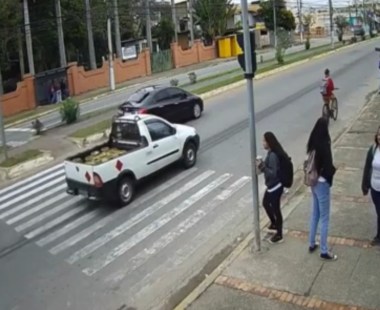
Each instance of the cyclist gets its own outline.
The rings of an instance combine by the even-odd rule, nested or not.
[[[321,93],[323,98],[324,104],[328,104],[329,110],[331,114],[331,102],[334,97],[333,91],[335,87],[334,88],[334,84],[332,78],[331,78],[329,69],[325,69],[324,73],[325,75],[323,79],[322,78]]]

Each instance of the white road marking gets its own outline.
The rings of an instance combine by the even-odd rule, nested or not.
[[[19,182],[17,182],[11,185],[0,190],[0,195],[3,195],[3,193],[9,192],[16,188],[18,188],[24,185],[25,184],[32,182],[33,180],[41,178],[41,177],[50,173],[58,169],[62,169],[63,167],[63,163],[59,164],[36,174],[35,174],[32,176]],[[3,198],[3,196],[0,197]]]
[[[112,214],[103,218],[94,224],[84,229],[78,233],[54,247],[49,250],[51,254],[55,255],[69,248],[84,239],[91,235],[93,233],[107,225],[107,224],[113,220],[113,216]],[[98,210],[93,211],[97,213]]]
[[[6,221],[7,225],[11,225],[21,220],[50,206],[56,203],[65,198],[69,197],[67,193],[64,192],[60,194],[52,197],[51,199],[44,201],[36,206]]]
[[[63,235],[69,232],[73,229],[84,223],[92,218],[97,214],[98,210],[95,211],[93,217],[91,213],[86,214],[72,222],[69,223],[60,229],[52,233],[36,242],[36,245],[43,246],[57,239]],[[65,213],[51,221],[25,235],[26,238],[29,239],[33,238],[39,235],[60,224],[71,217],[83,211],[87,208],[85,205],[81,205]],[[87,216],[90,214],[92,216]]]
[[[52,187],[52,186],[63,182],[64,180],[64,176],[63,176],[56,179],[51,182],[45,184],[30,191],[28,191],[24,194],[19,195],[13,199],[8,201],[0,206],[0,210],[2,210],[7,208],[21,201],[25,200],[29,197],[37,193],[41,194],[36,197],[32,199],[35,201],[35,198],[42,198],[40,197],[46,196],[50,193],[55,192],[57,191],[57,187]],[[65,182],[58,187],[62,190],[67,186]],[[50,192],[46,192],[45,189],[51,187],[53,188]],[[0,218],[2,218],[1,215]],[[15,212],[11,213],[12,214]]]
[[[47,211],[16,227],[15,230],[19,232],[26,229],[31,227],[38,223],[39,223],[57,213],[73,205],[77,202],[81,200],[81,197],[74,197],[69,200],[68,200],[61,204]]]
[[[231,174],[224,174],[204,187],[199,191],[184,201],[178,206],[154,221],[143,229],[102,257],[94,262],[91,267],[82,270],[86,275],[91,276],[111,263],[130,249],[171,221],[180,214],[199,201],[215,189],[227,181],[231,176]]]
[[[0,219],[3,219],[21,210],[26,208],[43,199],[44,197],[54,193],[57,193],[61,191],[66,188],[66,184],[63,184],[57,187],[53,187],[53,189],[48,192],[45,193],[37,196],[32,199],[28,200],[26,200],[26,202],[22,204],[12,208],[7,211],[0,214]],[[17,196],[20,197],[22,196]],[[12,205],[14,204],[13,202]]]
[[[207,171],[193,179],[187,183],[185,185],[149,207],[145,209],[111,231],[107,233],[73,254],[67,259],[68,263],[72,264],[80,259],[85,257],[110,241],[119,236],[162,208],[163,207],[183,194],[203,181],[215,173],[215,171]]]
[[[182,235],[222,203],[245,186],[251,179],[250,177],[242,177],[208,203],[185,220],[180,223],[177,227],[161,237],[150,247],[145,249],[137,254],[126,263],[124,267],[106,279],[106,282],[116,283],[124,279],[127,274],[134,271],[148,261],[152,256],[161,251],[177,238]]]
[[[15,189],[9,193],[1,196],[0,199],[0,203],[6,200],[19,194],[19,193],[27,191],[28,189],[33,187],[37,185],[45,183],[46,181],[63,174],[65,170],[61,169],[57,171],[42,178],[41,178],[34,182],[30,182],[30,183],[22,187]]]

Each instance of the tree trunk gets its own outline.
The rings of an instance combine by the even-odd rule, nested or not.
[[[28,60],[29,72],[31,75],[35,75],[34,59],[33,52],[32,40],[30,24],[29,16],[28,1],[29,0],[23,0],[24,21],[25,28],[25,32],[26,44]]]
[[[64,39],[64,35],[62,23],[61,4],[60,0],[55,0],[55,5],[56,17],[57,27],[58,39],[59,47],[60,63],[61,67],[66,67],[67,65],[66,55]]]
[[[114,17],[115,35],[115,42],[117,58],[121,58],[122,53],[121,50],[121,44],[120,25],[119,21],[118,4],[118,0],[113,0],[113,5],[114,11],[113,13]]]
[[[23,37],[20,29],[18,29],[18,48],[19,60],[19,64],[20,70],[21,80],[23,80],[25,73],[24,53],[23,44]]]
[[[4,123],[3,110],[3,104],[1,101],[3,94],[3,87],[2,76],[1,67],[0,70],[0,137],[1,141],[0,146],[2,149],[1,151],[4,153],[4,157],[6,161],[8,158],[7,144],[6,139]]]
[[[89,0],[85,0],[86,19],[86,23],[88,36],[88,44],[89,52],[90,68],[93,70],[97,68],[96,63],[95,51],[94,44],[91,15],[91,9]]]

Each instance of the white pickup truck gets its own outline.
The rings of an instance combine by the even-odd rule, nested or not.
[[[137,183],[148,176],[175,162],[181,162],[186,169],[195,165],[200,142],[199,136],[194,128],[184,125],[172,124],[159,117],[151,115],[137,115],[129,114],[113,120],[112,127],[108,142],[71,157],[64,161],[67,186],[67,192],[72,195],[83,195],[91,199],[107,199],[116,202],[122,206],[128,205],[133,199]]]

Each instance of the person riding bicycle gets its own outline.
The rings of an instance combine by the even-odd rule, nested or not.
[[[321,88],[321,92],[324,102],[324,104],[328,104],[329,109],[331,112],[331,102],[334,97],[333,90],[335,89],[333,81],[330,75],[330,73],[329,69],[326,69],[324,72],[325,76],[322,80]]]

